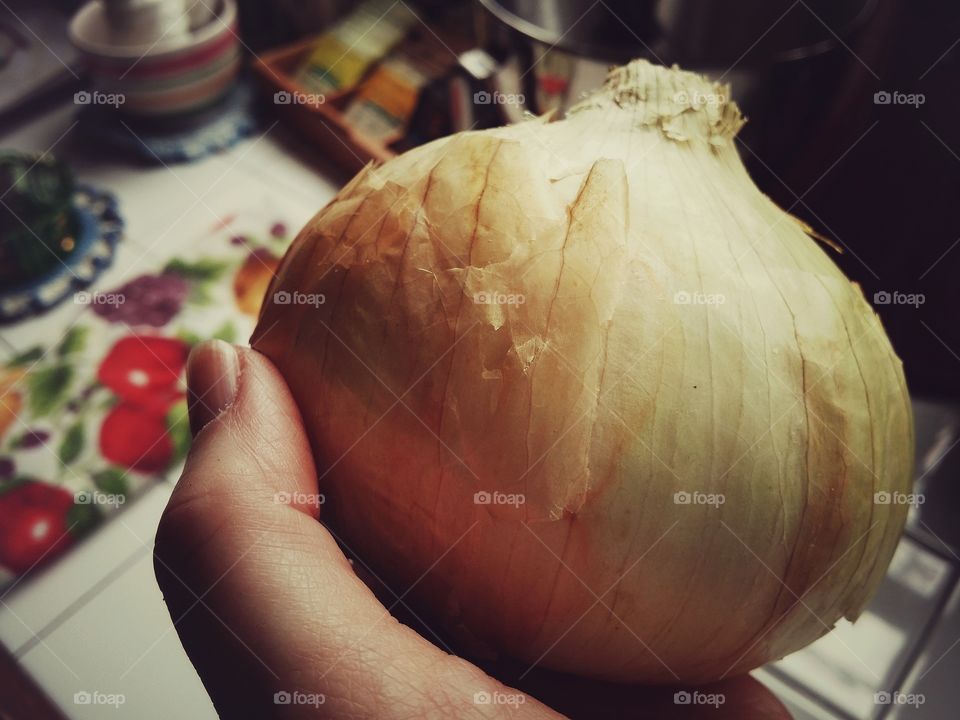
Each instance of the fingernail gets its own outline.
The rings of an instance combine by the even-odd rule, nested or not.
[[[210,422],[216,418],[233,403],[237,393],[239,381],[239,358],[236,350],[230,343],[217,339],[201,342],[193,348],[190,354],[187,365],[188,405],[191,430],[194,437]]]

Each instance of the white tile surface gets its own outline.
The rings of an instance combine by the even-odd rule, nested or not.
[[[84,600],[95,604],[101,601],[97,595],[88,596],[118,572],[122,572],[138,557],[149,557],[157,524],[171,490],[171,484],[162,483],[155,486],[95,532],[66,558],[35,577],[30,578],[7,594],[0,605],[0,641],[18,657],[38,643],[36,636],[43,637],[50,624],[62,620],[64,614],[77,610],[75,604]]]
[[[835,704],[857,718],[870,717],[874,710],[874,693],[882,686],[891,666],[906,647],[907,635],[899,628],[868,611],[854,625],[842,620],[833,631],[809,647],[786,658],[776,664],[785,673],[816,689]]]
[[[172,486],[163,482],[135,501],[61,561],[4,596],[0,605],[0,638],[70,718],[215,718],[215,713],[174,632],[153,575],[151,549],[157,523]],[[72,163],[80,180],[114,192],[126,227],[113,264],[93,287],[107,290],[142,272],[154,271],[179,251],[199,242],[225,214],[260,205],[282,213],[294,231],[334,196],[340,181],[325,178],[303,162],[294,143],[279,142],[279,127],[196,164],[153,167],[124,165],[101,160],[89,152],[70,127],[74,108],[69,106],[31,122],[26,128],[0,139],[3,147],[40,152],[50,150]],[[68,301],[40,318],[2,329],[2,345],[24,350],[40,339],[48,342],[61,336],[84,309]],[[123,694],[126,702],[118,708],[75,703],[75,693]]]
[[[806,648],[770,665],[775,672],[789,678],[795,683],[813,690],[834,706],[856,718],[875,718],[885,709],[877,703],[877,693],[890,690],[905,670],[909,655],[919,641],[923,629],[935,614],[940,600],[948,590],[951,571],[948,563],[905,536],[899,544],[886,577],[878,592],[856,623],[840,620],[833,631]],[[789,696],[782,696],[786,703]]]
[[[918,661],[914,670],[905,682],[902,695],[896,698],[897,703],[892,703],[889,719],[894,720],[939,720],[943,718],[955,718],[960,716],[960,708],[957,704],[957,682],[960,677],[960,583],[955,588],[933,633]]]
[[[147,552],[121,577],[107,587],[70,619],[22,657],[20,661],[68,716],[80,720],[98,720],[105,717],[141,720],[184,718],[195,720],[216,719],[216,714],[204,689],[183,651],[154,578],[151,555]],[[116,707],[75,702],[78,693],[122,695],[124,703]]]

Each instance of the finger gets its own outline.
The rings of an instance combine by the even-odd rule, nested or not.
[[[475,667],[450,656],[392,618],[353,571],[332,537],[315,518],[316,473],[297,409],[277,370],[259,353],[215,342],[197,346],[188,365],[192,415],[198,432],[183,473],[160,522],[155,553],[156,574],[181,640],[222,717],[330,717],[335,718],[500,717],[505,706],[475,704],[475,693],[511,692]],[[323,696],[321,705],[275,705],[276,692]],[[513,717],[557,717],[530,698]]]

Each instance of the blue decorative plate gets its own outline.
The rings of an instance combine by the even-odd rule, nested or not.
[[[73,211],[77,220],[78,229],[75,249],[47,273],[18,285],[0,290],[0,324],[8,324],[46,311],[67,297],[89,286],[112,262],[115,248],[123,230],[123,222],[118,213],[116,199],[112,194],[86,185],[78,185],[74,194]]]
[[[226,150],[256,130],[257,122],[252,109],[252,91],[241,82],[210,107],[184,115],[137,119],[126,117],[109,106],[85,105],[78,114],[79,126],[87,135],[96,140],[131,153],[153,164],[166,164],[195,161],[214,153]]]

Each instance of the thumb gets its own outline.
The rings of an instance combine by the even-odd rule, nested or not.
[[[472,665],[446,654],[392,617],[356,575],[329,532],[317,521],[320,506],[313,460],[296,405],[277,370],[263,355],[216,340],[195,347],[187,369],[194,443],[181,478],[159,523],[155,552],[155,571],[180,639],[222,717],[275,717],[398,718],[417,714],[421,716],[493,717],[497,708],[473,703],[475,693],[504,691],[503,687]],[[524,707],[526,717],[556,717],[532,699]],[[305,693],[305,704],[283,704],[295,693]]]

